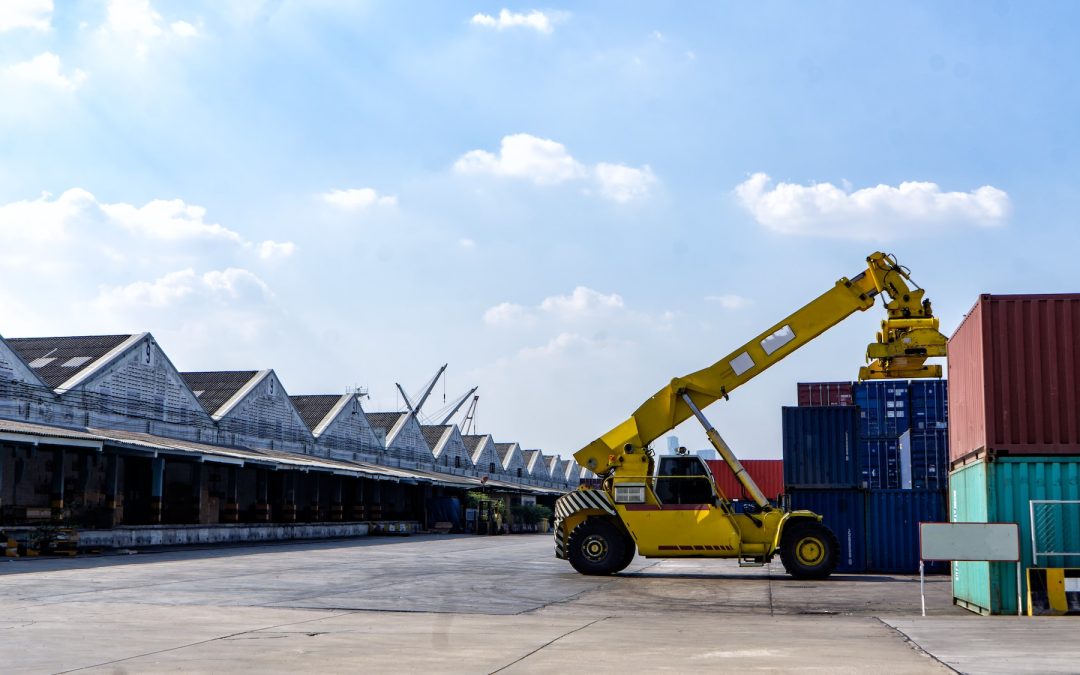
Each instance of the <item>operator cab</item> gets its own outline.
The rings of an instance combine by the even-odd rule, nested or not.
[[[685,454],[684,450],[680,448],[683,452],[674,456],[663,456],[658,459],[654,493],[659,501],[665,505],[688,504],[716,504],[716,497],[711,479],[711,472],[703,459],[698,456]]]

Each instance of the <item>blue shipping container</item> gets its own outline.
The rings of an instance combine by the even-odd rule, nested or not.
[[[822,516],[822,521],[838,539],[840,546],[840,555],[837,563],[836,572],[862,572],[866,570],[865,538],[866,521],[865,492],[849,489],[847,490],[796,490],[789,493],[790,503],[793,510],[802,509],[811,511]]]
[[[827,406],[823,407],[786,407],[782,409],[784,476],[785,486],[800,488],[853,488],[859,486],[861,477],[857,454],[858,424],[858,408],[851,406]]]
[[[910,428],[914,431],[937,429],[945,429],[948,425],[948,389],[946,380],[912,380],[909,385],[909,397],[910,405],[909,412]]]
[[[946,493],[941,490],[880,490],[867,493],[866,522],[866,566],[869,571],[900,574],[914,574],[918,572],[920,539],[919,522],[947,522]],[[947,573],[949,564],[940,562],[926,563],[927,573]]]
[[[860,410],[860,435],[864,438],[897,438],[909,428],[909,398],[907,381],[867,381],[853,384],[854,401]]]
[[[933,429],[925,431],[910,431],[909,442],[911,489],[932,489],[943,490],[947,489],[947,478],[949,451],[947,429]]]
[[[864,486],[870,489],[896,489],[901,488],[900,443],[898,439],[870,439],[860,438],[858,444],[861,475]]]

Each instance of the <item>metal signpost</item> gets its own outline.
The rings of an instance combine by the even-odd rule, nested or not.
[[[1018,615],[1022,615],[1021,570],[1019,527],[1017,523],[925,523],[920,523],[920,590],[922,597],[922,616],[926,617],[924,561],[981,561],[1012,562],[1016,564]]]

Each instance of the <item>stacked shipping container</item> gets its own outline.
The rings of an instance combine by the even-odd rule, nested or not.
[[[952,470],[949,480],[951,521],[956,522],[1014,522],[1019,525],[1023,568],[1034,566],[1030,508],[1031,500],[1062,500],[1080,502],[1080,343],[1075,339],[1080,326],[1080,294],[1047,295],[981,296],[949,341],[949,445]],[[1017,612],[1015,578],[1011,563],[959,562],[953,564],[953,602],[983,614],[1011,614]],[[1038,522],[1039,544],[1052,540],[1056,551],[1080,553],[1080,527],[1068,518]],[[1076,566],[1077,557],[1040,558],[1039,563],[1048,566]],[[1026,573],[1021,591],[1026,597]]]
[[[783,409],[785,481],[792,508],[805,508],[819,513],[841,542],[841,560],[837,571],[855,572],[868,570],[891,573],[912,573],[918,570],[918,522],[945,520],[944,482],[938,478],[947,472],[945,399],[947,390],[943,382],[876,381],[864,383],[800,383],[798,388],[800,407]],[[844,435],[837,433],[837,419],[846,419],[851,425]]]

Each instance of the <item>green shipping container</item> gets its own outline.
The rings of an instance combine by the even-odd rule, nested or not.
[[[1026,568],[1033,566],[1029,500],[1080,500],[1080,456],[1052,457],[1001,457],[991,462],[980,460],[956,470],[950,474],[950,521],[955,522],[1010,522],[1019,524],[1022,565],[1022,595],[1026,603]],[[954,562],[952,575],[954,603],[981,614],[1017,614],[1016,568],[1013,563],[991,562]],[[1080,525],[1073,519],[1060,522],[1054,532],[1055,544],[1065,547],[1065,551],[1080,552]],[[1040,557],[1039,567],[1076,567],[1080,557]]]

